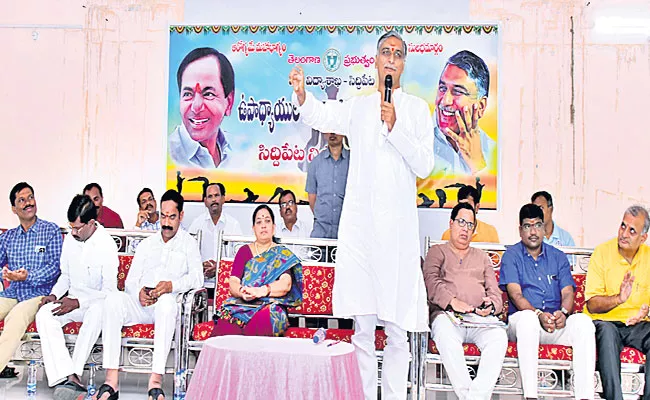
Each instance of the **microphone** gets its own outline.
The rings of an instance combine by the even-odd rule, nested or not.
[[[385,88],[384,97],[386,102],[391,103],[391,98],[393,81],[392,77],[390,74],[385,76]]]

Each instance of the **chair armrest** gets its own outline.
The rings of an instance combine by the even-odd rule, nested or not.
[[[196,288],[184,293],[182,316],[183,337],[188,340],[190,340],[192,331],[195,325],[199,323],[208,321],[208,294],[206,288]]]

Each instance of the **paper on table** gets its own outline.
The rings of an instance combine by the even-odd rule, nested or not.
[[[498,327],[505,328],[506,324],[500,320],[495,316],[490,315],[485,317],[472,313],[463,314],[450,311],[447,311],[446,314],[449,318],[456,326],[465,327]]]

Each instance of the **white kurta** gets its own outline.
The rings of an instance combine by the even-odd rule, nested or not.
[[[61,274],[51,292],[58,300],[67,292],[69,297],[77,299],[82,307],[95,300],[103,300],[108,292],[117,292],[117,277],[119,262],[116,244],[103,226],[97,224],[96,229],[92,236],[84,242],[79,242],[71,235],[67,235],[62,248],[61,259]]]
[[[64,241],[61,256],[61,274],[51,292],[59,300],[67,291],[69,298],[76,298],[79,302],[79,308],[60,316],[53,315],[53,311],[60,304],[50,303],[42,306],[35,318],[40,335],[43,359],[50,387],[60,383],[72,374],[82,374],[88,357],[101,332],[104,309],[104,298],[112,293],[117,293],[118,255],[116,244],[103,226],[97,224],[96,231],[84,242],[80,242],[68,234]],[[72,358],[67,349],[62,327],[70,322],[84,322],[78,333]]]
[[[302,122],[317,130],[347,135],[350,142],[350,163],[345,196],[339,228],[336,270],[333,292],[333,310],[335,315],[344,317],[375,314],[380,320],[394,323],[407,331],[428,331],[428,315],[426,291],[420,266],[419,233],[416,203],[416,176],[426,178],[433,168],[433,129],[428,106],[423,100],[396,89],[393,94],[396,122],[390,133],[381,120],[380,111],[381,96],[379,92],[366,96],[353,97],[348,101],[320,103],[310,93],[300,110]],[[294,92],[293,103],[298,103]]]
[[[223,211],[216,225],[215,225],[207,209],[193,221],[188,230],[188,233],[195,234],[201,231],[201,241],[200,250],[202,261],[215,260],[217,246],[221,243],[215,243],[216,237],[219,231],[223,231],[225,235],[242,235],[242,231],[239,223],[235,218],[224,212]]]
[[[173,238],[165,243],[160,232],[141,241],[137,249],[128,275],[125,282],[125,292],[135,299],[139,305],[139,293],[142,287],[155,287],[160,281],[172,281],[172,292],[175,294],[202,287],[204,283],[203,269],[197,241],[186,231],[179,229]]]

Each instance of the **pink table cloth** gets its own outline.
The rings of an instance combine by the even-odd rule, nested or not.
[[[363,399],[363,392],[359,368],[353,346],[349,343],[341,342],[328,347],[329,340],[317,345],[309,339],[238,336],[223,336],[209,339],[205,341],[186,395],[187,400],[205,400],[209,399],[230,400],[258,400],[262,399],[295,400],[305,399],[314,400],[350,400]]]

